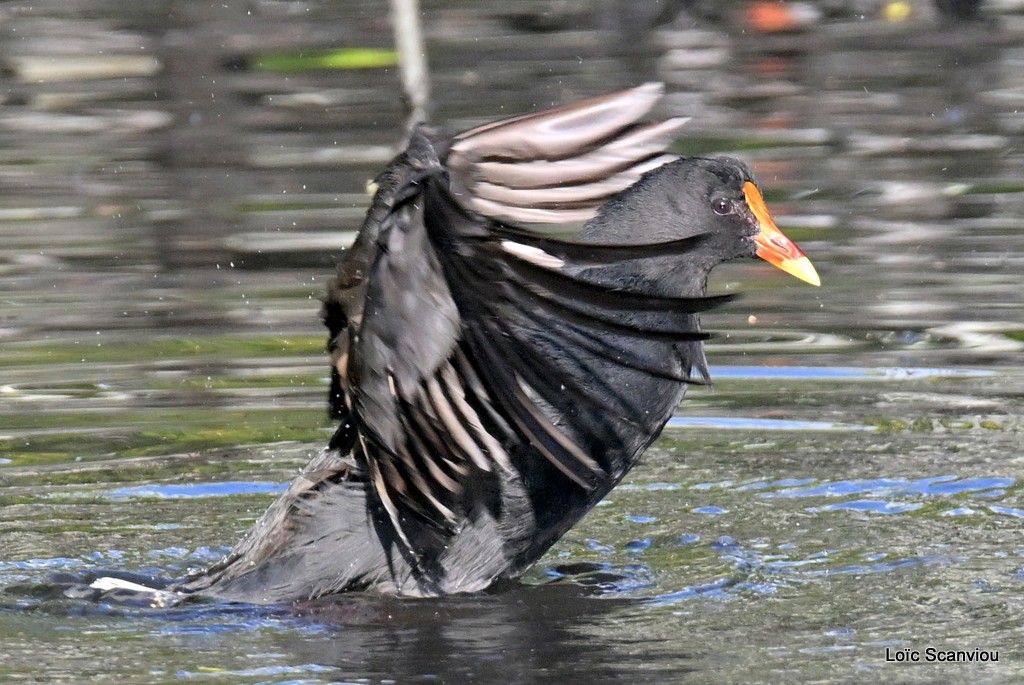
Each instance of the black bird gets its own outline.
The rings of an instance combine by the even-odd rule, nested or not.
[[[728,298],[705,295],[708,272],[726,259],[757,256],[816,286],[819,278],[803,253],[776,228],[748,169],[736,159],[677,158],[663,153],[685,119],[640,123],[663,93],[656,83],[618,93],[479,127],[453,136],[423,126],[376,180],[377,191],[358,238],[339,266],[324,307],[333,361],[330,403],[340,426],[332,439],[224,559],[167,590],[248,602],[281,602],[355,590],[423,596],[476,591],[521,574],[623,478],[661,431],[691,384],[709,381],[698,315]],[[588,220],[576,240],[563,240],[510,223],[560,223]]]

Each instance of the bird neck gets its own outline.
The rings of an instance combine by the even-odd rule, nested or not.
[[[661,184],[649,185],[638,184],[604,205],[598,214],[585,224],[578,237],[583,242],[611,244],[649,244],[671,241],[697,234],[698,230],[688,232],[679,213],[666,209]],[[706,296],[708,276],[721,259],[714,254],[710,243],[702,243],[680,256],[660,256],[619,261],[611,264],[586,268],[580,273],[607,283],[616,283],[625,288],[634,288],[662,296],[700,297]]]

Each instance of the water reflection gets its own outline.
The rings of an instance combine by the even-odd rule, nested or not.
[[[315,663],[334,666],[337,676],[407,679],[471,680],[475,682],[531,682],[555,680],[552,671],[576,670],[583,676],[600,682],[615,678],[621,667],[619,660],[627,656],[593,634],[603,634],[601,627],[608,617],[633,603],[629,600],[587,601],[587,589],[567,584],[556,584],[491,595],[440,602],[397,603],[373,601],[350,601],[304,605],[299,611],[321,622],[338,623],[337,633],[331,641],[297,641],[289,645],[292,652]],[[652,678],[666,671],[653,664]]]
[[[804,246],[823,274],[822,290],[793,288],[756,264],[731,264],[716,274],[711,288],[744,297],[705,318],[715,388],[696,389],[644,464],[532,573],[529,587],[487,596],[422,602],[354,598],[286,610],[202,604],[159,610],[34,595],[53,573],[82,574],[102,569],[173,577],[217,558],[330,433],[323,409],[326,370],[317,298],[367,204],[364,188],[402,135],[403,113],[392,68],[275,70],[271,56],[391,47],[383,3],[111,3],[102,1],[2,9],[0,148],[0,465],[0,679],[82,680],[99,673],[129,682],[222,679],[244,682],[415,679],[457,682],[782,680],[849,681],[888,667],[880,645],[977,645],[1003,650],[1005,671],[957,671],[965,678],[999,680],[1021,655],[1020,436],[1022,407],[1020,273],[1024,263],[1024,182],[1020,181],[1024,95],[1024,24],[992,6],[995,21],[966,26],[915,19],[899,24],[834,8],[803,31],[758,36],[720,3],[659,3],[668,15],[639,4],[554,3],[539,16],[533,4],[427,3],[428,33],[438,101],[434,117],[455,127],[656,78],[669,84],[664,113],[692,116],[679,152],[733,155],[751,161],[782,228]],[[913,672],[887,670],[890,679],[939,677],[925,665]]]

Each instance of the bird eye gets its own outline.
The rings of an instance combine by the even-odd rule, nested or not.
[[[712,206],[715,213],[719,215],[727,215],[733,211],[733,202],[727,198],[715,198],[712,202]]]

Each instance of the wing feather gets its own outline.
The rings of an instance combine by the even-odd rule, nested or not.
[[[648,83],[631,89],[588,99],[535,113],[522,115],[487,124],[456,135],[452,150],[465,151],[474,156],[501,157],[516,159],[557,159],[565,157],[581,147],[587,147],[615,133],[646,115],[662,97],[665,88],[659,83]]]
[[[565,185],[567,179],[578,183],[603,180],[642,160],[652,158],[664,163],[676,158],[662,154],[671,143],[679,129],[688,122],[689,118],[675,118],[653,124],[638,126],[595,149],[579,155],[557,160],[541,159],[512,163],[501,161],[480,161],[474,168],[478,181],[513,188],[539,188]]]
[[[677,118],[650,124],[639,123],[663,95],[663,85],[651,82],[642,86],[534,114],[525,115],[471,129],[454,137],[446,159],[454,195],[466,208],[489,217],[532,223],[564,223],[589,220],[602,203],[639,179],[642,174],[673,159],[663,154],[687,119]]]
[[[426,388],[432,405],[438,418],[461,452],[467,455],[474,465],[484,471],[491,471],[491,462],[480,448],[463,424],[466,417],[457,415],[440,386],[438,379],[435,377],[426,382]]]
[[[535,186],[504,185],[489,181],[480,180],[472,186],[473,197],[469,201],[471,207],[476,208],[475,201],[488,200],[500,205],[520,208],[545,207],[558,208],[562,206],[573,208],[600,206],[607,198],[625,189],[637,181],[645,173],[674,160],[673,156],[663,155],[612,174],[594,179],[581,178],[575,185],[567,185],[567,177],[562,175],[561,182],[555,185]]]
[[[368,464],[369,481],[408,558],[429,564],[423,535],[453,535],[481,504],[472,498],[482,482],[496,489],[500,474],[530,468],[539,458],[565,475],[565,486],[592,492],[614,476],[585,446],[595,439],[618,441],[614,426],[640,422],[616,389],[596,393],[578,378],[567,377],[559,362],[542,350],[581,350],[663,378],[690,383],[689,370],[641,355],[630,340],[698,341],[707,337],[696,328],[694,314],[730,299],[672,297],[586,278],[586,267],[622,260],[685,255],[703,242],[701,236],[649,245],[606,245],[562,240],[504,223],[498,217],[565,222],[568,218],[588,218],[601,203],[668,159],[663,153],[684,120],[639,124],[661,95],[661,86],[650,84],[621,93],[474,129],[445,142],[416,131],[408,149],[383,175],[365,226],[331,290],[325,308],[334,356],[332,407],[354,426],[337,444],[355,444],[353,455]],[[579,409],[600,420],[588,422],[589,437],[566,427]]]
[[[472,379],[461,379],[453,366],[449,364],[442,371],[443,381],[440,386],[454,407],[458,409],[462,421],[472,433],[473,439],[481,449],[501,467],[510,471],[512,467],[508,454],[492,433],[485,428],[479,415],[465,399],[466,389],[463,384],[468,380],[472,384]]]

